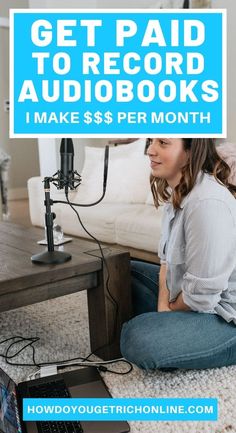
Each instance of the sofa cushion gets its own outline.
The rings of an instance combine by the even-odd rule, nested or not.
[[[28,189],[29,201],[29,208],[31,221],[33,225],[40,226],[44,226],[45,216],[45,210],[44,201],[45,197],[44,190],[43,177],[34,177],[29,179],[27,185]],[[65,196],[64,191],[58,190],[52,183],[50,186],[51,194],[51,198],[55,200],[65,200]],[[51,211],[56,212],[57,217],[56,220],[57,224],[63,225],[61,219],[63,218],[63,214],[64,210],[61,206],[68,206],[64,205],[54,204]],[[70,195],[70,200],[73,201],[76,197],[76,192],[72,192]]]
[[[144,153],[146,139],[140,139],[133,143],[116,147],[110,148],[108,171],[107,187],[106,194],[103,200],[104,203],[145,203],[150,188],[149,181],[150,169],[148,157]],[[82,171],[82,185],[78,192],[81,202],[87,202],[96,200],[102,194],[103,176],[104,152],[104,148],[85,147],[85,160],[84,167]]]
[[[39,177],[33,177],[28,180],[27,184],[28,188],[29,204],[29,210],[30,214],[31,222],[34,225],[43,226],[44,224],[44,195],[43,182],[43,178]]]
[[[93,207],[80,208],[76,208],[87,230],[95,237],[104,242],[115,243],[116,241],[115,226],[117,215],[124,214],[129,211],[130,205],[128,204],[107,204],[102,202]],[[35,177],[28,180],[29,201],[31,221],[33,225],[44,227],[44,217],[45,213],[44,200],[43,179],[39,177]],[[56,218],[55,222],[63,227],[63,231],[68,234],[89,238],[89,236],[83,229],[80,224],[76,215],[68,205],[64,204],[53,204],[52,211],[56,213]],[[57,200],[65,200],[64,191],[58,191],[52,184],[51,189],[51,198]],[[77,193],[70,193],[70,200],[73,202],[80,202],[80,188]],[[42,237],[44,236],[44,232],[42,232]]]
[[[101,202],[97,206],[86,208],[76,208],[86,229],[96,238],[101,241],[111,243],[116,243],[116,237],[115,228],[117,216],[121,214],[125,215],[129,211],[130,205],[126,204],[110,204]],[[68,205],[64,205],[63,210],[63,219],[61,222],[64,232],[72,235],[84,237],[90,239],[89,235],[84,231],[80,224],[76,215]],[[55,205],[55,211],[58,215],[58,211]]]
[[[116,242],[122,245],[153,252],[157,253],[160,236],[163,207],[161,207],[157,210],[154,206],[142,205],[130,205],[129,212],[123,213],[125,214],[120,213],[116,220]]]
[[[149,205],[153,205],[154,207],[154,201],[152,191],[150,190],[148,194],[147,198],[145,202],[145,204]]]

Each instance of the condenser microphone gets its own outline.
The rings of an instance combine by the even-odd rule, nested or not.
[[[61,164],[59,174],[59,189],[63,189],[65,187],[72,189],[76,188],[75,187],[74,170],[74,149],[73,142],[71,138],[63,138],[61,142],[60,151]]]
[[[61,165],[60,169],[51,177],[44,177],[44,184],[45,198],[44,203],[46,208],[45,217],[45,222],[47,237],[47,242],[48,250],[32,256],[31,259],[33,263],[40,264],[58,264],[63,263],[71,259],[71,254],[67,253],[64,251],[54,251],[53,226],[53,221],[56,216],[51,210],[51,205],[58,203],[69,204],[73,209],[73,206],[86,207],[93,206],[101,202],[105,195],[107,182],[109,151],[109,146],[106,146],[105,150],[104,165],[103,190],[102,196],[99,199],[92,203],[87,204],[71,203],[68,198],[68,188],[75,189],[81,184],[81,177],[77,171],[73,169],[74,151],[72,138],[62,138],[60,149]],[[54,200],[50,199],[50,182],[59,189],[65,189],[65,193],[68,201]]]

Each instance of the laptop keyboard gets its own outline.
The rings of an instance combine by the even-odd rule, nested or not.
[[[36,422],[38,429],[39,433],[79,433],[83,432],[83,430],[79,421],[69,421],[71,422],[60,421],[56,422],[52,421],[45,421],[43,422]]]
[[[29,389],[30,397],[33,398],[71,398],[68,388],[63,380],[57,380],[55,381],[48,382],[45,384],[39,384],[35,386],[31,386]],[[79,421],[68,421],[70,422],[62,421],[43,421],[36,423],[38,428],[39,433],[83,433],[83,429]]]
[[[32,386],[31,385],[29,389],[30,397],[35,398],[65,398],[69,398],[71,397],[68,389],[64,381],[64,380],[59,379],[61,380],[57,380]]]

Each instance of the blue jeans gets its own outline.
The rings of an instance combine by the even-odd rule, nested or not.
[[[191,311],[183,312],[157,312],[159,265],[135,261],[131,261],[132,292],[135,317],[123,325],[121,336],[121,353],[127,359],[143,369],[173,369],[177,368],[192,369],[201,369],[227,366],[236,364],[236,327],[233,322],[228,323],[218,315],[205,313],[199,313]]]

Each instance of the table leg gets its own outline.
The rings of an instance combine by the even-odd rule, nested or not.
[[[112,255],[106,255],[106,259],[110,277],[108,285],[109,291],[112,296],[116,301],[117,308],[106,288],[107,273],[105,265],[99,273],[98,278],[98,286],[87,291],[88,301],[89,323],[90,333],[91,351],[95,351],[98,356],[105,360],[113,359],[121,356],[119,342],[120,344],[120,332],[123,323],[132,317],[131,287],[130,282],[130,257],[128,252],[118,252],[118,254]]]

